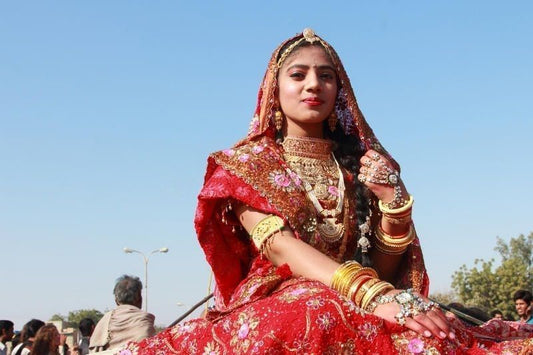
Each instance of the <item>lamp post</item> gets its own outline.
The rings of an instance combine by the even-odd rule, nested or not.
[[[143,252],[126,247],[122,249],[126,253],[137,253],[141,255],[143,257],[145,269],[145,281],[144,279],[145,287],[145,297],[144,301],[145,307],[145,311],[148,311],[148,262],[151,255],[155,253],[166,253],[170,250],[166,247],[164,247],[159,249],[153,250],[147,257]]]

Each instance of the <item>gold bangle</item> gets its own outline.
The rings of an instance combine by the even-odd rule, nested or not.
[[[362,284],[372,279],[372,277],[368,275],[362,275],[352,284],[347,294],[347,298],[348,298],[353,301],[355,295],[359,289]]]
[[[368,291],[363,298],[361,302],[361,308],[366,309],[372,301],[373,300],[379,295],[381,295],[395,288],[394,287],[393,285],[385,281],[380,281],[371,287]]]
[[[357,271],[363,267],[360,264],[354,261],[347,261],[339,266],[335,271],[333,275],[330,283],[330,287],[336,290],[343,295],[343,292],[349,284],[351,278],[356,275]]]
[[[405,205],[401,207],[393,209],[386,207],[384,203],[380,200],[378,201],[378,205],[381,212],[388,215],[392,216],[401,214],[411,209],[412,209],[413,203],[414,203],[414,199],[412,195],[409,195],[409,199]]]
[[[378,225],[375,235],[376,235],[375,244],[376,248],[380,251],[386,254],[393,255],[397,255],[403,253],[407,248],[414,240],[416,236],[413,225],[410,223],[409,230],[403,236],[399,237],[393,237],[389,235],[384,232],[380,225]]]
[[[361,307],[362,301],[363,298],[371,287],[377,283],[381,281],[377,278],[373,278],[363,283],[357,291],[355,295],[354,303],[359,307]]]
[[[268,215],[256,224],[253,228],[250,234],[252,240],[258,250],[262,250],[263,245],[267,239],[277,232],[281,231],[284,227],[284,223],[283,219],[278,216],[274,215]]]

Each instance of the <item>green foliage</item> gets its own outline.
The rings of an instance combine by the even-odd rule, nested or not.
[[[63,315],[59,314],[55,314],[50,317],[49,321],[65,321],[65,317]]]
[[[65,327],[70,327],[77,328],[80,321],[84,318],[91,318],[96,323],[103,317],[103,313],[95,309],[82,309],[80,310],[70,311],[67,317],[60,314],[56,314],[52,315],[49,321],[61,321],[65,322]]]
[[[67,320],[70,324],[71,326],[76,327],[77,327],[80,321],[84,318],[90,318],[96,323],[103,317],[103,313],[95,309],[80,309],[82,310],[78,310],[69,312]]]
[[[505,243],[501,238],[497,238],[497,243],[495,250],[501,255],[501,262],[499,266],[495,266],[494,259],[487,261],[476,259],[473,267],[469,269],[464,264],[452,277],[452,287],[458,296],[460,302],[467,306],[478,307],[487,312],[498,309],[505,314],[514,314],[514,306],[512,298],[513,293],[519,289],[533,290],[533,232],[527,238],[523,235],[510,239],[509,243]]]

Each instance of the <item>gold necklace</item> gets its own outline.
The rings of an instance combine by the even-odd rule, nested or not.
[[[283,145],[285,152],[284,157],[290,167],[299,177],[303,184],[307,197],[310,200],[322,221],[317,224],[317,228],[322,239],[327,242],[336,242],[344,235],[344,227],[343,223],[338,223],[338,217],[342,214],[344,207],[344,196],[345,188],[343,175],[340,166],[331,150],[332,142],[324,140],[312,138],[286,137]],[[317,195],[323,200],[335,194],[328,191],[332,188],[333,181],[327,177],[332,176],[337,173],[338,179],[337,186],[335,190],[337,197],[334,209],[327,209],[322,206]],[[309,181],[313,181],[314,186]]]

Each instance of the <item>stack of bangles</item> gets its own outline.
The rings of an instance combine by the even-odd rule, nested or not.
[[[330,286],[341,294],[349,299],[362,309],[366,309],[377,296],[382,295],[395,288],[389,283],[379,279],[376,271],[371,268],[363,267],[358,263],[354,261],[347,261],[338,267],[333,275]]]
[[[389,208],[380,200],[378,204],[384,220],[392,224],[409,224],[409,229],[405,234],[398,236],[392,236],[384,232],[380,224],[375,232],[376,237],[375,244],[376,249],[385,254],[392,255],[401,255],[413,241],[416,236],[411,220],[412,207],[414,200],[412,196],[409,196],[409,199],[405,205],[401,207],[393,209]]]

